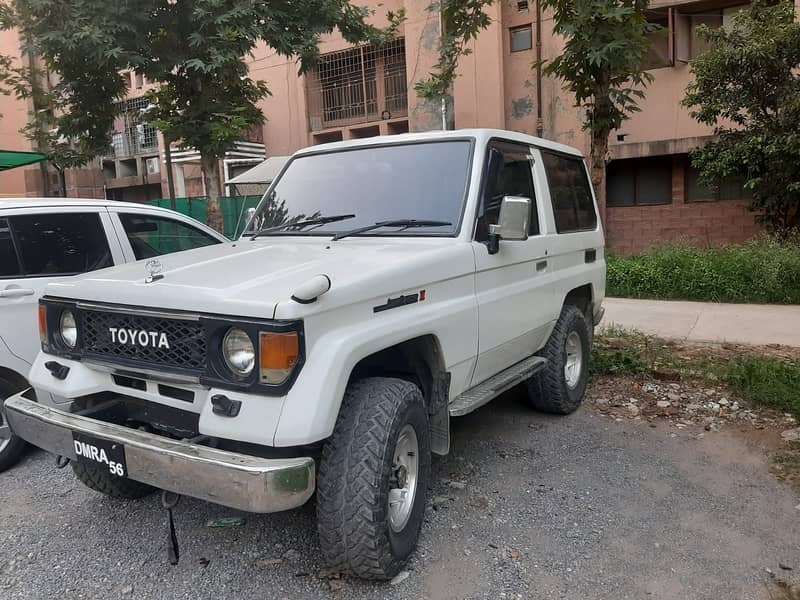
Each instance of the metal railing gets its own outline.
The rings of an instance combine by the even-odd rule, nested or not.
[[[158,137],[157,130],[146,121],[146,110],[150,101],[144,97],[127,99],[121,103],[121,111],[114,124],[114,129],[111,135],[111,156],[118,158],[129,157],[138,155],[158,152]]]
[[[406,76],[405,45],[403,39],[398,39],[382,47],[362,46],[326,54],[320,57],[317,67],[307,74],[307,89],[309,122],[310,130],[315,131],[327,128],[404,116],[408,114],[408,89]]]

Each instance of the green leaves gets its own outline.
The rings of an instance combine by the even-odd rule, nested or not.
[[[775,3],[760,0],[735,15],[731,27],[716,29],[703,28],[702,34],[710,43],[710,48],[691,63],[695,79],[688,87],[683,104],[692,110],[692,116],[700,122],[714,127],[716,138],[692,154],[692,165],[699,169],[702,182],[713,188],[729,177],[745,175],[747,187],[753,190],[752,209],[769,229],[782,234],[800,227],[800,107],[800,25],[794,19],[793,3],[785,0]]]
[[[41,57],[47,70],[57,74],[59,82],[46,100],[53,116],[36,138],[56,150],[46,132],[53,128],[87,159],[107,151],[119,103],[128,92],[120,71],[133,69],[161,85],[148,95],[155,108],[150,116],[167,136],[197,150],[205,157],[219,157],[249,130],[265,121],[258,104],[270,93],[265,82],[249,79],[245,59],[262,42],[281,55],[300,58],[302,69],[316,61],[320,37],[338,29],[349,42],[384,43],[393,37],[404,16],[404,10],[389,14],[390,27],[383,31],[365,22],[369,12],[344,0],[179,0],[172,2],[157,0],[14,0],[10,7],[2,6],[0,21],[18,27],[29,48]]]

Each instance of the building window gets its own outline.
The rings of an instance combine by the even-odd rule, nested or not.
[[[708,42],[699,34],[697,30],[700,25],[705,25],[711,28],[730,27],[735,14],[749,6],[747,5],[739,5],[720,9],[714,9],[704,10],[702,14],[692,14],[688,15],[690,31],[689,42],[689,55],[690,59],[696,58],[708,49]]]
[[[653,158],[629,159],[613,161],[608,165],[606,188],[608,206],[664,205],[672,203],[672,157],[651,157]]]
[[[364,46],[326,54],[320,57],[317,67],[307,74],[307,90],[310,127],[312,131],[364,122],[390,119],[407,115],[408,99],[404,39],[399,39],[380,48]]]
[[[528,12],[529,10],[529,4],[528,0],[519,0],[517,3],[517,11],[520,12]]]
[[[650,44],[644,59],[644,67],[646,70],[671,66],[674,64],[673,57],[673,34],[671,13],[669,8],[667,13],[658,12],[652,12],[647,15],[648,23],[656,27],[646,35]]]
[[[527,25],[525,26],[511,29],[510,32],[511,52],[517,52],[529,50],[532,48],[532,32],[531,25]]]
[[[715,189],[707,187],[701,183],[698,170],[691,166],[687,158],[686,171],[686,202],[708,202],[732,200],[752,200],[752,190],[744,187],[745,177],[732,177],[725,180]]]
[[[116,117],[111,138],[111,144],[114,157],[127,157],[142,154],[150,154],[158,152],[158,143],[157,130],[147,122],[146,115],[150,102],[145,96],[124,101],[120,105],[120,114]]]

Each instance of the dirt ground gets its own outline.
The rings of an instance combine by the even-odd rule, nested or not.
[[[784,476],[775,456],[792,450],[779,434],[796,425],[783,415],[756,411],[717,389],[669,381],[597,378],[593,383],[587,404],[572,416],[557,418],[533,412],[526,404],[525,390],[519,387],[471,415],[453,420],[451,455],[435,460],[428,510],[419,547],[407,566],[408,576],[395,585],[338,579],[324,572],[316,539],[313,503],[292,512],[270,515],[248,515],[192,499],[183,499],[175,514],[182,551],[181,564],[172,568],[166,559],[166,516],[157,496],[134,502],[113,501],[83,488],[68,469],[56,471],[52,457],[33,450],[19,466],[0,476],[0,598],[33,600],[54,598],[333,599],[411,598],[454,599],[700,599],[763,600],[795,598],[789,590],[800,574],[800,493],[775,475]],[[208,528],[209,520],[233,516],[245,518],[240,527]]]

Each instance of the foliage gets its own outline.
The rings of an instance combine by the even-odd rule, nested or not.
[[[698,248],[674,245],[665,246],[637,256],[622,256],[608,255],[607,260],[607,295],[616,297],[671,299],[744,303],[800,304],[800,239],[782,240],[762,238],[740,245],[732,245],[716,248]]]
[[[800,227],[800,25],[794,19],[794,4],[787,0],[768,2],[759,0],[735,16],[731,27],[700,30],[710,43],[710,49],[691,63],[695,80],[688,88],[683,104],[693,109],[692,115],[700,122],[715,127],[716,138],[692,155],[692,164],[700,170],[701,180],[709,186],[717,185],[726,178],[746,176],[746,185],[753,193],[752,209],[759,212],[761,221],[776,232]]]
[[[455,78],[459,59],[472,51],[466,45],[471,41],[477,38],[478,34],[489,26],[491,21],[484,9],[494,3],[496,0],[442,0],[432,3],[428,8],[429,12],[440,11],[443,28],[439,50],[439,60],[427,79],[416,83],[415,90],[419,96],[430,100],[446,98],[451,92],[451,88]]]
[[[56,102],[55,124],[60,134],[89,153],[108,148],[108,136],[121,101],[128,93],[120,71],[132,69],[160,85],[149,94],[153,105],[150,117],[170,140],[178,140],[200,152],[212,214],[220,218],[218,207],[220,181],[216,160],[251,128],[263,123],[264,116],[257,104],[269,93],[265,82],[250,79],[245,59],[262,42],[279,54],[300,59],[301,69],[307,69],[319,57],[319,38],[337,28],[348,42],[381,44],[392,38],[403,14],[388,14],[392,26],[384,31],[367,24],[368,10],[352,6],[347,0],[264,1],[236,0],[43,0],[14,0],[14,21],[32,51],[42,58],[45,67],[59,75],[53,91]]]
[[[648,23],[644,13],[649,4],[649,0],[542,0],[542,6],[553,11],[554,32],[565,38],[565,47],[560,55],[546,62],[544,72],[563,81],[565,89],[574,95],[576,106],[586,108],[585,128],[590,130],[592,143],[591,160],[592,181],[597,193],[601,196],[610,133],[633,113],[639,110],[637,102],[644,97],[643,88],[652,81],[652,75],[644,70],[646,56],[651,44],[648,34],[658,29],[658,25]]]
[[[733,359],[725,367],[723,380],[734,389],[744,399],[778,410],[789,411],[800,415],[800,364],[792,362],[786,362],[763,357],[751,356],[741,356]]]
[[[575,96],[576,105],[586,107],[588,111],[585,127],[606,133],[618,128],[631,113],[638,111],[637,101],[644,98],[643,86],[652,81],[652,75],[643,70],[644,60],[650,45],[648,35],[659,26],[647,22],[644,13],[648,5],[647,0],[543,0],[543,6],[553,10],[555,32],[565,38],[565,50],[545,65],[545,73],[563,80],[565,88]]]

